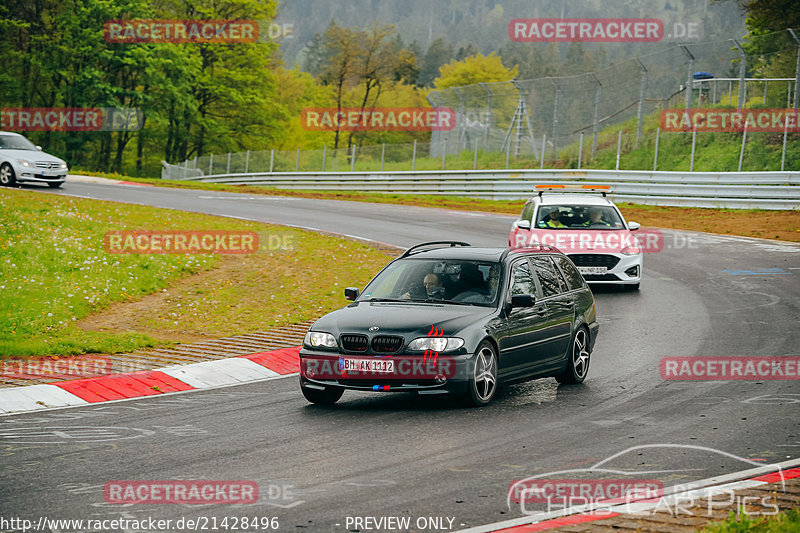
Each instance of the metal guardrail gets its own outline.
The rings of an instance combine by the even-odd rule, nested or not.
[[[226,174],[186,177],[186,181],[269,186],[281,189],[351,191],[375,193],[444,195],[494,199],[524,199],[534,194],[536,185],[548,184],[569,185],[610,185],[609,197],[616,201],[653,205],[734,208],[782,209],[800,210],[800,172],[691,172],[583,170],[518,170],[510,171],[482,170],[478,171],[362,172],[327,173],[317,172],[281,173]]]

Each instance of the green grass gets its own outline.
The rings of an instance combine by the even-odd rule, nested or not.
[[[0,356],[65,355],[89,352],[112,353],[158,344],[153,332],[162,341],[178,330],[192,334],[220,336],[307,320],[344,304],[340,289],[345,283],[362,284],[388,261],[387,256],[365,245],[333,237],[270,225],[150,207],[41,194],[11,189],[0,189],[0,334]],[[261,245],[257,253],[245,256],[225,256],[198,254],[110,254],[104,250],[103,237],[108,231],[134,229],[169,230],[246,230],[259,232]],[[76,325],[84,318],[112,311],[117,304],[139,301],[143,296],[161,292],[170,295],[143,312],[128,328],[120,327],[113,331],[86,331]],[[267,251],[268,235],[275,233],[292,237],[292,250]],[[202,284],[187,283],[177,292],[172,286],[183,277],[190,281],[200,275]],[[345,264],[337,264],[336,257],[356,257]],[[326,277],[308,273],[326,271]],[[222,268],[225,274],[214,275]]]
[[[725,521],[707,526],[702,532],[705,533],[743,533],[747,532],[758,533],[793,533],[800,532],[800,510],[796,509],[792,509],[770,517],[757,517],[751,518],[742,513],[737,517],[735,513],[731,511],[729,518]]]

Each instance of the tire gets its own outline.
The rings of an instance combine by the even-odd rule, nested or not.
[[[322,405],[333,405],[341,398],[345,390],[341,388],[333,388],[329,387],[322,390],[314,389],[301,385],[301,390],[304,396],[310,403]]]
[[[62,186],[63,182],[48,182],[48,186],[51,188],[59,188]]]
[[[16,180],[14,171],[10,164],[4,162],[0,167],[0,185],[7,186],[11,187],[16,185]]]
[[[575,333],[570,350],[566,368],[562,373],[555,376],[556,380],[562,384],[578,384],[583,382],[587,376],[590,361],[589,342],[589,333],[585,327],[580,327]]]
[[[497,390],[497,373],[498,367],[497,360],[497,355],[493,346],[489,341],[484,340],[479,345],[475,354],[475,360],[471,375],[468,384],[467,389],[460,399],[462,404],[469,407],[473,407],[484,406],[491,402]]]

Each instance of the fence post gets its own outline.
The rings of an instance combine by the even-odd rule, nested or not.
[[[270,162],[270,168],[269,172],[271,173],[273,172],[274,164],[274,149],[275,148],[271,149]]]
[[[246,152],[245,171],[243,172],[248,173],[249,169],[249,164],[250,150],[247,150]]]
[[[473,170],[477,170],[477,164],[478,152],[479,140],[477,137],[475,140],[474,158],[473,165]]]
[[[321,172],[325,172],[326,161],[326,157],[327,145],[325,145],[323,146],[322,165]]]
[[[655,144],[655,149],[654,162],[653,171],[657,171],[658,154],[659,148],[660,130],[660,126],[657,128]]]
[[[695,155],[696,139],[696,135],[697,131],[696,126],[693,127],[692,140],[691,152],[690,163],[690,172],[693,172],[694,161]]]
[[[592,149],[592,156],[593,160],[596,157],[597,145],[599,130],[599,104],[600,102],[602,85],[598,78],[593,74],[592,74],[597,84],[596,92],[595,97],[594,120],[593,142]]]
[[[442,165],[442,169],[444,172],[446,165],[446,156],[447,144],[447,140],[445,137],[443,140],[443,144]]]
[[[799,96],[800,90],[800,38],[797,33],[794,29],[788,29],[788,30],[798,45],[797,65],[796,66],[795,83],[793,104],[793,108],[798,110],[798,105],[800,100]]]
[[[213,174],[213,154],[214,153],[210,154],[209,165],[209,175]]]
[[[746,55],[740,43],[735,39],[730,39],[737,47],[741,55],[741,60],[739,76],[739,91],[737,109],[741,110],[744,107],[746,95],[745,75],[746,71]]]
[[[509,168],[510,148],[510,140],[507,144],[506,156],[505,169],[507,169]]]
[[[412,161],[412,172],[415,171],[415,167],[416,153],[417,143],[416,138],[413,142]]]
[[[300,153],[300,149],[298,146],[296,154],[296,168],[295,172],[298,172],[299,170]]]
[[[647,76],[648,72],[646,68],[640,60],[637,57],[636,60],[642,70],[642,75],[640,87],[640,93],[637,114],[637,128],[636,147],[638,148],[640,140],[642,135],[644,102],[647,84]]]
[[[768,84],[768,80],[765,80],[764,85],[764,92],[762,102],[763,105],[766,105],[767,100]]]
[[[788,131],[789,117],[785,115],[785,123],[783,139],[782,148],[781,167],[781,171],[784,171],[787,139]]]
[[[695,58],[686,45],[680,45],[681,48],[685,53],[689,59],[689,64],[688,68],[686,92],[685,101],[685,108],[687,112],[692,107],[693,75],[693,67]]]
[[[355,161],[356,157],[356,144],[353,144],[352,148],[351,159],[351,172],[355,171],[354,170]]]
[[[554,101],[553,118],[553,134],[552,138],[553,146],[553,151],[555,154],[556,146],[556,132],[558,121],[558,103],[559,99],[560,89],[555,81],[551,77],[550,81],[554,85],[555,89]]]
[[[384,168],[385,147],[385,141],[383,144],[382,142],[381,160],[380,167],[380,171],[383,172]]]
[[[580,137],[579,143],[579,147],[578,162],[577,169],[581,169],[582,167],[582,153],[584,137],[584,132],[581,132]]]
[[[739,160],[738,167],[738,171],[741,172],[742,170],[743,159],[743,155],[746,143],[747,135],[747,129],[748,123],[746,119],[744,127],[742,143],[741,147]]]
[[[546,133],[543,133],[542,140],[542,146],[540,156],[540,169],[543,169],[544,165],[544,154],[546,146]]]
[[[616,170],[619,170],[620,163],[621,141],[622,134],[622,130],[620,130],[618,134],[618,143],[616,157]]]
[[[231,152],[228,152],[227,157],[227,163],[226,170],[226,174],[230,174],[230,168]]]
[[[196,154],[194,158],[193,168],[196,169],[197,169],[198,156]]]

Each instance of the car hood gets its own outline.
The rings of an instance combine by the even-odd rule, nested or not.
[[[64,161],[59,158],[46,153],[42,151],[38,151],[9,149],[0,149],[0,158],[11,160],[24,159],[32,162],[35,161],[43,161],[63,163]]]
[[[490,307],[442,304],[383,302],[358,302],[328,314],[320,319],[312,326],[311,330],[328,332],[337,336],[341,333],[364,333],[372,336],[380,334],[403,335],[408,339],[420,336],[428,336],[433,327],[441,330],[438,336],[447,336],[456,334],[465,328],[496,313],[497,309]],[[369,331],[377,325],[377,330]]]

